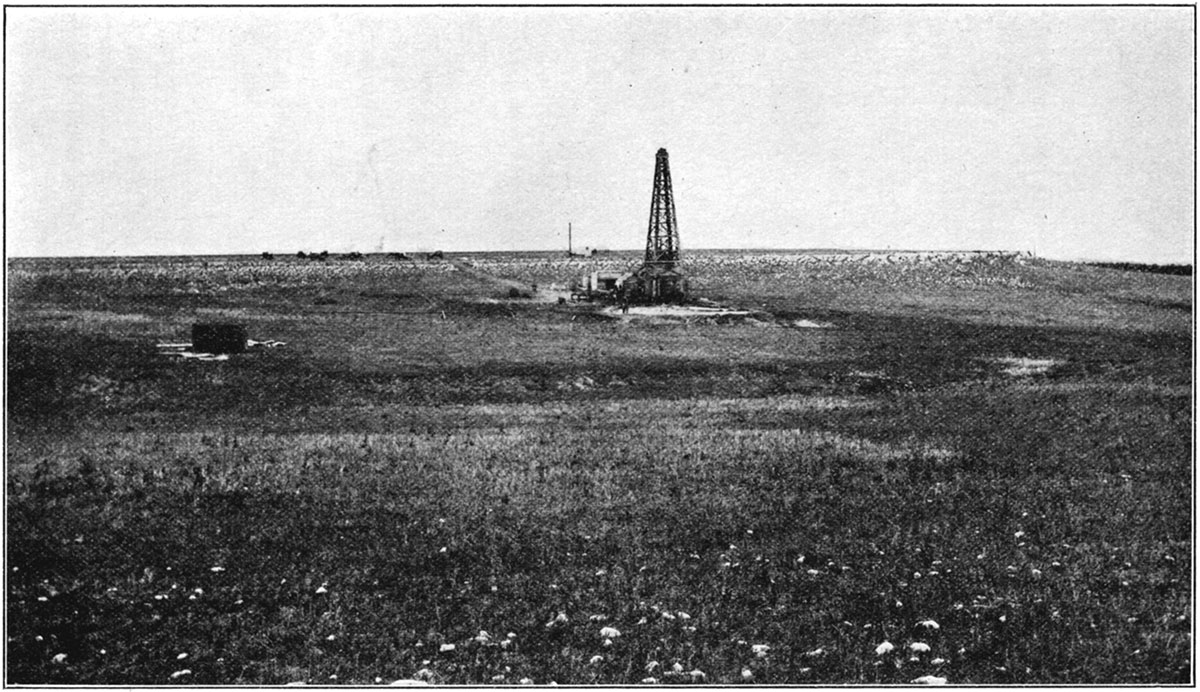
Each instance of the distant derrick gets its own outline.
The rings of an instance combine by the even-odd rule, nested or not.
[[[680,259],[679,241],[668,159],[668,154],[665,148],[661,148],[657,151],[653,192],[644,263],[671,270]]]
[[[571,300],[592,300],[599,299],[629,303],[680,303],[686,299],[686,282],[679,270],[681,260],[679,239],[667,151],[661,147],[657,152],[650,214],[644,262],[637,268],[623,275],[612,272],[594,272],[575,284]]]
[[[678,268],[681,260],[679,240],[667,152],[664,147],[657,151],[652,199],[644,263],[624,282],[626,299],[641,302],[681,302],[686,296],[686,283]]]

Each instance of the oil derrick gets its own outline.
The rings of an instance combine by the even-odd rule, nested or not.
[[[667,152],[664,147],[657,151],[653,191],[644,263],[633,275],[628,297],[639,302],[681,302],[686,296],[686,283],[679,271],[680,255],[679,240]]]
[[[667,151],[664,147],[657,151],[653,192],[645,255],[645,264],[665,269],[673,269],[680,258],[678,234]]]

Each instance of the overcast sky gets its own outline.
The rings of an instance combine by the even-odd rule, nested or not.
[[[568,221],[574,225],[576,246],[644,247],[657,148],[669,149],[682,247],[989,249],[1031,250],[1046,257],[1181,262],[1193,258],[1195,200],[1194,8],[308,8],[6,8],[6,245],[9,256],[237,253],[316,251],[565,249]]]

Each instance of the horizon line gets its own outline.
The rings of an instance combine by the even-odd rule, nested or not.
[[[899,249],[812,247],[801,248],[783,247],[741,248],[733,247],[696,247],[690,252],[798,253],[803,254],[915,254],[919,253],[940,254],[1002,254],[1031,257],[1044,260],[1087,263],[1123,263],[1149,265],[1194,266],[1194,258],[1184,261],[1161,261],[1084,257],[1061,258],[1038,255],[1029,250],[989,249],[923,249],[909,248]],[[585,259],[610,254],[643,253],[641,248],[596,248],[596,253],[579,253],[571,254],[559,249],[454,250],[420,249],[361,252],[352,250],[346,251],[328,252],[328,257],[340,257],[356,253],[363,257],[384,256],[399,254],[420,256],[440,252],[444,255],[454,255],[524,253],[550,254]],[[5,260],[104,260],[164,258],[262,258],[263,252],[240,252],[236,253],[195,253],[100,255],[6,255]],[[297,257],[302,251],[308,258],[322,253],[300,250],[296,252],[268,252],[277,259]],[[684,251],[684,263],[688,251]]]

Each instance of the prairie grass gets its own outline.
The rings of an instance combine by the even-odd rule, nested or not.
[[[889,278],[886,268],[830,266],[824,295],[798,291],[815,280],[776,258],[715,255],[700,275],[714,293],[757,310],[755,321],[619,322],[583,307],[479,302],[494,286],[416,262],[396,271],[307,263],[297,284],[214,292],[209,301],[172,291],[220,271],[249,277],[262,261],[98,263],[82,281],[50,263],[22,267],[26,289],[10,290],[7,479],[7,682],[52,684],[370,684],[411,677],[444,684],[603,683],[893,684],[933,675],[961,684],[1183,684],[1191,681],[1191,333],[1179,323],[1179,277],[1125,274],[1071,265],[988,266],[980,281]],[[181,363],[156,356],[153,343],[178,339],[192,318],[218,309],[251,322],[251,337],[283,339],[287,346],[218,363]],[[549,259],[493,258],[509,280],[544,275]],[[1022,313],[1068,288],[1087,309]],[[1004,373],[1005,358],[1055,361],[1043,372]],[[830,329],[789,329],[800,318],[831,322]],[[1135,294],[1143,301],[1115,307],[1111,296]],[[952,265],[911,270],[932,278]]]

